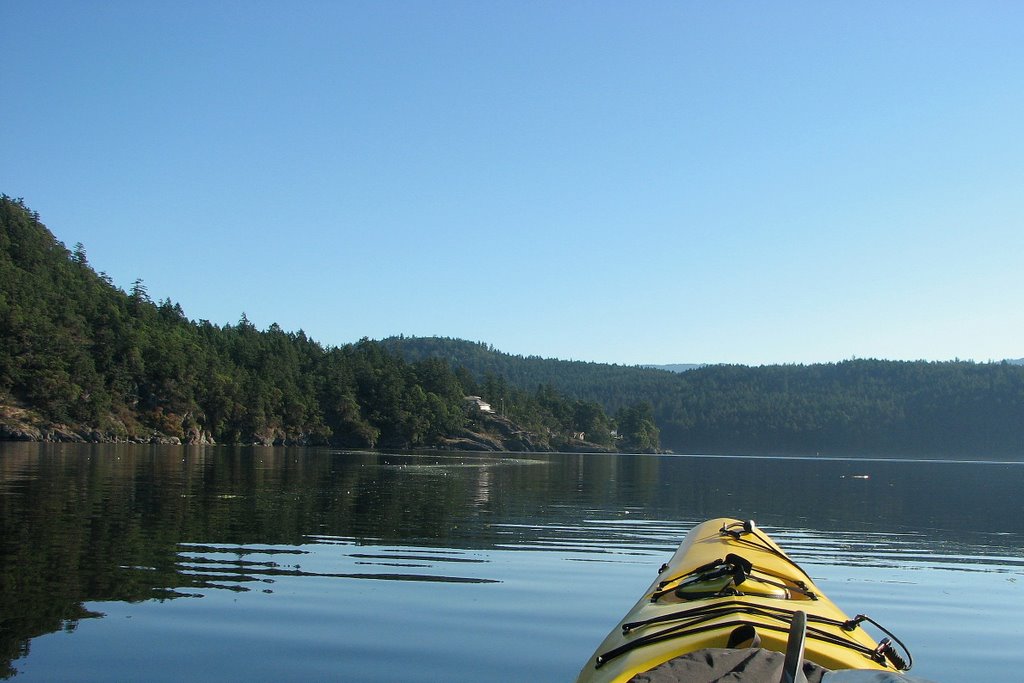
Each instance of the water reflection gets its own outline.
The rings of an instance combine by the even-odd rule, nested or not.
[[[179,565],[181,573],[194,577],[204,588],[224,588],[237,591],[250,591],[249,583],[266,593],[274,592],[268,586],[275,583],[275,577],[308,577],[463,583],[495,583],[495,580],[471,576],[458,576],[448,572],[441,574],[429,573],[429,570],[445,569],[452,563],[484,563],[483,559],[455,556],[450,553],[420,553],[412,556],[399,551],[375,553],[345,552],[342,557],[332,554],[332,566],[360,565],[368,567],[384,567],[386,570],[354,572],[325,571],[308,568],[307,560],[315,562],[323,549],[310,545],[303,549],[275,549],[250,546],[216,546],[182,545]],[[290,555],[294,557],[283,559],[278,555]],[[402,568],[407,571],[396,572],[395,568]]]
[[[100,616],[85,603],[177,599],[215,591],[272,593],[285,577],[466,584],[502,582],[488,551],[550,551],[576,563],[611,562],[670,551],[693,524],[716,515],[752,518],[775,532],[780,543],[803,562],[822,566],[940,568],[969,572],[1022,574],[1024,466],[1018,464],[578,455],[408,454],[274,448],[193,448],[146,446],[81,446],[2,443],[0,451],[0,675],[13,675],[13,663],[27,654],[32,639],[49,632],[75,629],[80,620]]]

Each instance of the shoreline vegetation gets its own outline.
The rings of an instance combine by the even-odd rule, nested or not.
[[[291,445],[363,448],[438,448],[486,450],[615,450],[656,451],[660,446],[648,403],[623,407],[612,417],[597,403],[573,399],[547,385],[523,390],[490,373],[477,377],[436,357],[409,362],[371,339],[329,348],[299,332],[286,332],[275,324],[261,332],[243,314],[236,325],[189,320],[178,303],[151,300],[141,279],[127,293],[89,265],[83,244],[67,250],[22,201],[3,195],[0,204],[0,439],[37,441]],[[485,410],[472,397],[483,397]]]
[[[126,430],[102,430],[90,425],[57,423],[47,419],[37,411],[0,401],[0,441],[52,443],[211,446],[219,445],[286,446],[330,446],[330,440],[313,442],[302,436],[290,437],[277,430],[256,434],[253,439],[219,444],[209,432],[193,431],[183,437],[154,430],[138,429],[133,434]],[[431,443],[408,447],[455,451],[508,452],[614,453],[619,450],[613,446],[588,441],[576,435],[559,440],[550,433],[546,439],[499,415],[478,412],[469,418],[465,427],[450,435],[440,435]],[[652,448],[651,453],[662,451]]]
[[[829,364],[748,367],[711,364],[676,373],[661,369],[512,356],[483,343],[455,339],[399,337],[330,347],[274,324],[260,331],[243,314],[235,325],[190,320],[177,302],[151,300],[141,278],[124,292],[106,274],[94,272],[81,243],[68,250],[21,200],[0,196],[0,440],[129,443],[335,446],[346,448],[427,448],[504,451],[736,453],[774,455],[1005,456],[1024,460],[1024,364],[999,363],[851,360]]]

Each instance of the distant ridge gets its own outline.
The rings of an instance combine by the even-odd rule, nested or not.
[[[401,356],[408,362],[415,362],[430,358],[440,358],[456,368],[463,368],[481,382],[486,382],[488,376],[499,377],[509,385],[533,392],[540,385],[550,385],[560,392],[580,399],[597,402],[612,414],[623,408],[641,401],[655,402],[655,397],[677,394],[681,379],[679,374],[642,366],[631,366],[514,355],[503,352],[486,343],[441,337],[401,337],[389,337],[380,341],[383,347]]]
[[[1024,457],[1024,359],[997,363],[861,360],[803,365],[774,365],[754,367],[724,364],[693,366],[683,372],[667,370],[673,366],[627,366],[516,356],[500,352],[488,344],[448,338],[394,337],[381,341],[384,347],[413,363],[430,357],[444,359],[458,373],[469,373],[481,387],[509,385],[536,394],[549,385],[567,396],[600,404],[609,415],[630,404],[650,402],[663,447],[682,453],[800,454],[819,453],[848,456],[948,455],[963,457],[976,454]]]
[[[1008,359],[1004,362],[1015,365],[1024,365],[1024,358],[1019,358],[1021,359]]]
[[[640,365],[644,368],[663,370],[671,372],[681,373],[700,368],[705,366],[707,364],[668,364],[664,365]]]

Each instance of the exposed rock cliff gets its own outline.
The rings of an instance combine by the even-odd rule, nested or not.
[[[0,440],[79,443],[114,443],[212,445],[216,443],[211,434],[194,425],[181,429],[181,436],[154,431],[124,419],[113,421],[117,428],[104,431],[85,425],[69,425],[50,422],[31,409],[0,399]],[[476,414],[465,429],[440,441],[438,447],[451,450],[533,452],[613,452],[610,448],[578,439],[564,439],[552,434],[539,434],[525,430],[519,425],[499,415],[481,412]],[[267,446],[303,446],[320,445],[311,437],[301,434],[287,434],[283,430],[271,428],[252,435],[244,442]]]

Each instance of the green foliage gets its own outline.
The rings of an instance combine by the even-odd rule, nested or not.
[[[576,361],[564,361],[533,356],[526,357],[502,353],[486,343],[444,338],[393,337],[381,342],[385,347],[411,361],[433,358],[441,359],[479,381],[485,381],[487,377],[502,377],[511,387],[532,390],[539,385],[549,385],[563,394],[584,400],[596,402],[607,412],[616,413],[619,409],[675,391],[679,384],[679,375],[664,370]]]
[[[750,367],[721,365],[704,367],[677,374],[655,369],[552,360],[503,354],[484,344],[441,338],[392,338],[382,343],[411,360],[433,357],[446,359],[459,372],[496,389],[496,395],[480,389],[495,402],[495,396],[542,385],[584,401],[592,401],[617,416],[624,442],[637,404],[650,403],[646,429],[633,433],[643,442],[621,447],[644,450],[659,436],[662,446],[681,452],[923,455],[931,454],[1024,456],[1024,366],[1012,363],[992,363],[855,360],[832,364]]]
[[[844,454],[983,454],[1024,455],[1024,368],[1006,363],[851,361],[834,364],[759,367],[715,366],[687,372],[675,397],[664,397],[659,407],[664,438],[694,451],[789,452]]]
[[[325,349],[301,332],[287,333],[276,325],[259,332],[243,314],[238,324],[222,326],[188,320],[180,306],[168,299],[153,303],[141,278],[125,293],[90,268],[82,244],[69,253],[20,201],[3,196],[0,207],[0,394],[19,399],[56,422],[93,425],[108,436],[144,435],[153,431],[194,441],[208,435],[220,442],[294,443],[408,447],[429,445],[461,429],[466,419],[462,387],[458,376],[441,360],[410,364],[366,339],[354,345]]]
[[[501,415],[559,447],[576,437],[604,446],[616,445],[611,432],[618,428],[623,449],[649,451],[663,446],[683,452],[1024,455],[1024,366],[1013,364],[938,363],[859,360],[811,366],[709,366],[678,374],[655,369],[552,360],[503,354],[484,344],[450,339],[397,338],[325,348],[302,333],[285,332],[276,324],[261,332],[243,315],[235,326],[190,321],[180,306],[168,299],[154,303],[140,278],[127,294],[89,266],[84,246],[65,249],[22,201],[0,196],[0,401],[19,400],[56,422],[94,427],[107,437],[162,433],[195,442],[208,435],[220,442],[323,444],[356,447],[411,447],[435,445],[461,433],[471,421],[463,396],[480,395]]]
[[[619,427],[619,434],[626,449],[637,452],[656,452],[660,445],[659,436],[659,431],[654,422],[653,408],[650,403],[643,402],[620,410],[617,416]]]
[[[302,333],[288,333],[275,324],[260,332],[243,313],[237,324],[220,327],[207,321],[191,322],[180,306],[169,299],[153,302],[143,281],[136,278],[127,294],[89,266],[84,246],[79,243],[70,253],[20,200],[0,197],[0,394],[24,402],[53,421],[94,427],[108,437],[146,435],[153,431],[193,442],[210,437],[223,444],[248,442],[404,448],[435,445],[463,432],[469,418],[465,394],[482,390],[466,371],[453,371],[444,359],[426,358],[411,363],[371,340],[326,349]],[[511,390],[503,380],[492,379],[487,388],[511,413],[526,416],[532,426],[559,434],[578,429],[571,402],[550,389],[539,398]],[[587,416],[587,429],[610,431],[607,419],[595,405]]]

